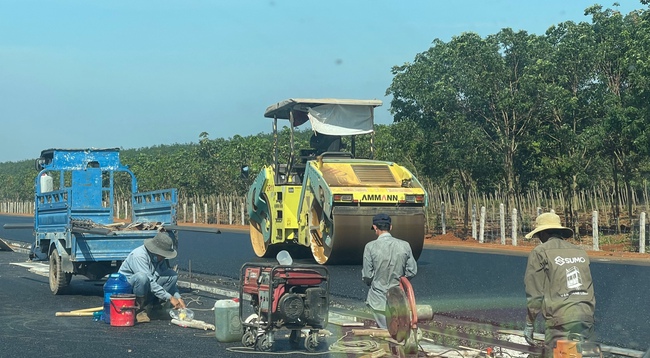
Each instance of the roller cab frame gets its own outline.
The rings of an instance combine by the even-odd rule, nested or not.
[[[249,215],[251,242],[257,257],[271,257],[284,248],[293,253],[303,251],[309,254],[320,264],[361,264],[365,244],[376,238],[372,226],[372,216],[383,211],[392,217],[393,235],[410,243],[415,258],[420,256],[424,238],[425,208],[428,200],[426,192],[421,184],[409,170],[393,162],[374,160],[374,109],[383,103],[378,100],[333,99],[305,99],[293,98],[271,105],[266,110],[264,116],[273,119],[274,151],[273,163],[263,168],[254,180],[247,194],[247,210]],[[290,131],[290,153],[288,158],[279,158],[278,119],[288,120]],[[313,132],[309,148],[295,149],[294,129],[309,121]],[[357,144],[369,138],[369,158],[357,158]]]

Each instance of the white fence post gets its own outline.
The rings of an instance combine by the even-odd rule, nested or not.
[[[244,204],[245,203],[241,202],[241,224],[242,226],[245,225],[245,209]]]
[[[517,210],[515,207],[512,212],[512,219],[511,217],[512,223],[512,232],[511,236],[512,240],[512,246],[517,246]]]
[[[480,242],[482,244],[484,240],[485,230],[485,206],[481,206],[481,219],[480,227],[478,235],[478,242]]]
[[[196,203],[192,203],[192,223],[196,223]]]
[[[204,203],[204,212],[203,223],[208,223],[208,204],[206,203]]]
[[[477,217],[476,206],[475,203],[472,207],[472,238],[476,240],[477,240]]]
[[[229,225],[232,225],[233,223],[233,214],[232,201],[230,201],[229,204]]]
[[[187,222],[187,203],[183,203],[183,222]]]
[[[220,203],[217,203],[217,207],[216,212],[217,210],[216,219],[216,223],[217,225],[220,224],[220,212],[221,210]]]
[[[645,211],[640,213],[639,232],[639,252],[641,253],[645,253],[645,238],[646,234],[645,229],[646,215]]]
[[[500,223],[500,229],[501,243],[502,245],[506,245],[506,237],[505,230],[506,232],[505,219],[505,207],[503,203],[501,203],[499,207]]]
[[[446,233],[445,213],[445,205],[444,201],[442,202],[441,203],[441,219],[442,231],[442,235],[445,235]]]
[[[593,240],[593,250],[595,251],[599,251],[599,241],[598,220],[598,211],[593,211],[592,216],[592,220]]]

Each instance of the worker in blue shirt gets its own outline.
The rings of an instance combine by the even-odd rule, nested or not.
[[[159,232],[153,238],[145,239],[143,245],[138,247],[131,252],[120,266],[119,273],[123,274],[131,285],[136,298],[136,322],[141,323],[150,322],[149,312],[156,305],[161,308],[160,303],[169,302],[176,309],[185,308],[185,304],[180,295],[177,285],[177,273],[170,268],[168,259],[173,259],[177,255],[172,238],[165,232]]]
[[[363,281],[370,287],[367,296],[366,303],[372,310],[378,327],[386,330],[387,326],[385,311],[386,307],[387,293],[390,288],[399,285],[399,279],[403,276],[409,279],[415,276],[417,272],[417,264],[413,256],[409,243],[394,237],[389,233],[392,228],[390,215],[382,213],[374,216],[371,229],[378,235],[377,239],[367,243],[364,249],[362,276]]]

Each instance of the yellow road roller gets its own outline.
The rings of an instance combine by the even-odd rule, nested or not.
[[[392,235],[409,242],[416,260],[423,249],[427,193],[414,175],[404,167],[392,162],[373,160],[374,108],[383,104],[378,100],[292,98],[273,104],[266,109],[264,117],[273,119],[274,149],[273,164],[264,167],[254,180],[247,194],[247,210],[250,221],[250,237],[255,254],[260,257],[271,257],[281,250],[310,252],[318,264],[361,264],[365,245],[376,237],[372,227],[372,216],[382,212],[392,216]],[[288,120],[291,133],[289,158],[278,158],[278,119]],[[293,130],[308,121],[311,125],[312,133],[309,148],[295,150]],[[356,158],[357,137],[361,136],[370,136],[370,158]]]

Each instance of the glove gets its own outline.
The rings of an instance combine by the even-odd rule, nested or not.
[[[523,334],[525,339],[528,344],[532,346],[535,345],[534,338],[533,340],[534,327],[532,323],[526,323],[526,325],[523,331]]]

